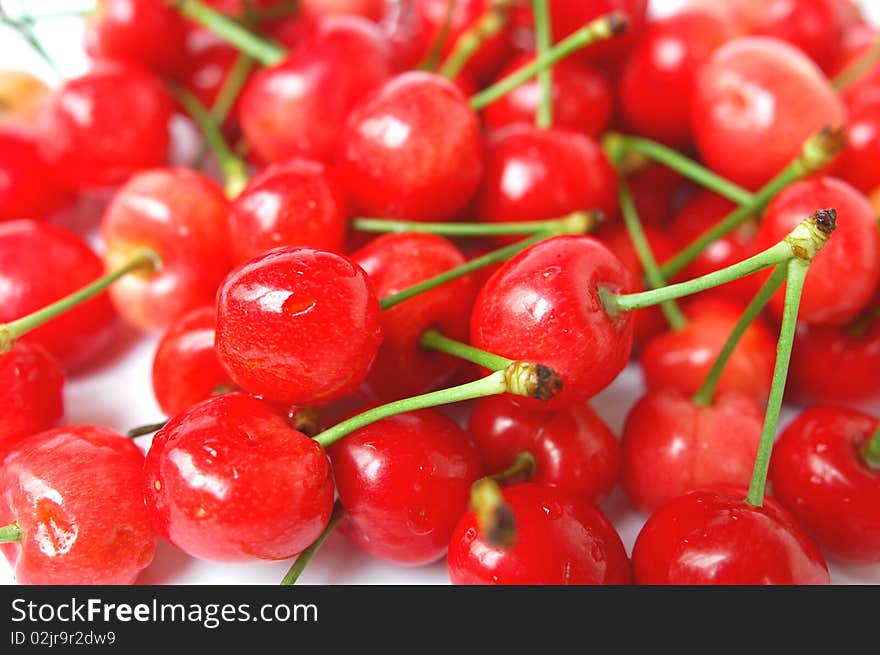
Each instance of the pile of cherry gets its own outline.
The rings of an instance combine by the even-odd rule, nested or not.
[[[0,543],[21,584],[132,583],[151,561],[160,536],[192,557],[215,561],[295,560],[284,582],[292,584],[333,529],[376,558],[411,567],[446,558],[451,581],[464,584],[828,584],[827,560],[880,564],[880,426],[865,410],[880,404],[880,40],[852,0],[695,0],[670,17],[651,19],[643,0],[102,0],[86,20],[91,70],[52,89],[23,72],[0,71]],[[63,425],[63,385],[101,355],[120,317],[143,331],[163,331],[152,368],[152,389],[168,421],[123,435],[96,425]],[[619,440],[587,403],[633,361],[641,368],[648,392],[634,403]],[[618,484],[648,519],[630,556],[597,504]],[[186,115],[203,135],[203,151],[185,165],[171,165],[170,120]],[[110,200],[81,235],[62,226],[76,205],[103,195]],[[48,60],[28,17],[0,16]],[[776,439],[782,397],[801,413]],[[99,220],[102,260],[83,239]],[[145,455],[132,438],[156,431]]]

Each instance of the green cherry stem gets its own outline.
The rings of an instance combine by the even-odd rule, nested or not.
[[[307,548],[300,553],[280,583],[281,586],[289,586],[295,584],[310,561],[321,547],[335,528],[337,524],[344,514],[344,509],[338,499],[334,505],[331,516],[327,525],[318,538]]]
[[[873,45],[864,56],[847,68],[832,80],[832,84],[835,89],[839,91],[843,91],[863,77],[867,73],[873,69],[880,61],[880,36],[879,34]]]
[[[379,233],[398,232],[413,232],[435,234],[446,236],[473,237],[506,236],[549,234],[581,234],[589,232],[605,219],[600,211],[583,212],[579,211],[559,218],[533,221],[488,223],[484,222],[426,222],[373,218],[355,218],[350,223],[351,228],[359,231]]]
[[[552,47],[552,29],[548,0],[532,0],[535,27],[536,53],[538,57],[543,57]],[[553,75],[552,66],[538,74],[540,96],[535,120],[537,129],[549,129],[553,123]]]
[[[626,181],[622,178],[619,183],[619,200],[624,223],[641,264],[649,286],[654,289],[662,287],[667,283],[660,272],[659,267],[651,249],[638,214],[637,209]],[[671,329],[677,331],[686,326],[687,320],[678,305],[673,301],[667,301],[660,304],[660,308]]]
[[[804,220],[781,241],[767,249],[740,262],[688,281],[638,293],[626,294],[612,294],[603,289],[599,289],[600,297],[609,315],[614,316],[620,312],[640,309],[703,291],[796,258],[809,259],[822,247],[836,227],[837,212],[833,209],[823,209]]]
[[[879,422],[877,428],[869,440],[864,445],[862,449],[862,454],[865,461],[869,466],[875,469],[880,469],[880,424]]]
[[[240,52],[224,82],[210,110],[211,117],[217,125],[222,125],[229,115],[254,65],[254,59],[246,54]]]
[[[770,458],[775,437],[787,378],[798,313],[804,281],[810,265],[810,259],[794,258],[787,265],[785,301],[771,388],[760,441],[746,502],[754,506],[761,506],[763,503]]]
[[[715,391],[728,360],[748,328],[762,311],[776,291],[780,288],[787,275],[787,267],[779,264],[765,283],[743,312],[723,346],[701,386],[693,397],[694,404],[708,407],[712,404]]]
[[[504,369],[497,371],[477,381],[381,405],[346,420],[316,435],[313,439],[325,448],[352,432],[382,419],[402,413],[469,400],[482,397],[507,393],[545,400],[551,398],[561,389],[562,383],[558,376],[549,368],[539,364],[524,362],[513,362]]]
[[[0,353],[10,352],[18,338],[78,305],[98,295],[123,276],[137,272],[149,274],[161,269],[161,259],[157,253],[149,248],[140,248],[134,252],[130,258],[118,268],[65,297],[32,313],[4,324],[0,324]]]
[[[508,22],[507,9],[513,0],[494,0],[490,5],[488,10],[467,30],[459,36],[455,43],[452,51],[440,67],[438,73],[448,79],[453,79],[461,72],[468,62],[487,40],[498,34]]]
[[[514,481],[521,481],[528,480],[534,473],[537,467],[536,461],[533,455],[527,451],[523,451],[518,454],[512,464],[505,470],[495,474],[487,476],[499,484]]]
[[[458,0],[450,0],[447,5],[442,24],[425,57],[415,68],[419,70],[433,71],[438,67],[443,50],[445,47],[451,29],[452,21]]]
[[[472,363],[492,371],[499,371],[503,370],[512,364],[513,360],[485,351],[465,343],[455,340],[444,335],[436,329],[430,329],[423,334],[420,341],[422,347],[442,352]]]
[[[480,111],[529,79],[580,49],[597,41],[611,38],[627,31],[630,24],[627,15],[622,12],[612,12],[589,23],[558,43],[542,56],[537,57],[530,63],[500,80],[496,83],[471,97],[470,104],[474,111]]]
[[[133,428],[127,431],[126,436],[129,438],[134,438],[154,433],[162,429],[168,422],[168,419],[152,424],[147,424]]]
[[[14,522],[0,528],[0,543],[6,543],[19,542],[22,537],[21,529],[17,523]]]
[[[740,206],[729,214],[714,226],[699,236],[673,257],[661,266],[661,271],[666,278],[674,277],[703,252],[710,244],[734,230],[751,217],[756,215],[777,195],[792,183],[825,166],[846,145],[846,134],[844,129],[826,128],[814,134],[805,141],[801,154],[766,185],[754,194],[751,202]]]
[[[16,31],[29,46],[49,67],[59,80],[64,80],[65,78],[60,68],[54,60],[48,53],[34,33],[33,28],[35,21],[30,15],[23,15],[18,19],[13,19],[1,5],[0,7],[0,24],[4,24]]]

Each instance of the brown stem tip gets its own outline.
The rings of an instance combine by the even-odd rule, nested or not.
[[[504,501],[500,488],[496,482],[490,478],[484,478],[475,482],[472,488],[471,503],[476,516],[480,537],[487,543],[493,546],[508,548],[514,544],[516,537],[515,518],[511,509]]]
[[[801,158],[801,162],[808,171],[816,171],[826,166],[848,143],[848,134],[845,126],[825,126],[818,132],[813,134],[804,144]]]
[[[609,15],[607,19],[609,29],[612,35],[616,36],[621,35],[629,31],[631,24],[628,14],[622,11],[615,11]]]
[[[833,208],[818,210],[812,217],[818,229],[825,234],[830,236],[837,227],[837,211]]]
[[[518,361],[509,365],[505,371],[505,377],[508,391],[513,394],[545,401],[555,396],[561,391],[563,384],[562,380],[552,368],[539,364]]]

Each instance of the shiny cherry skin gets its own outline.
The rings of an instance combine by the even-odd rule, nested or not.
[[[313,543],[328,523],[335,497],[330,463],[322,446],[289,426],[285,417],[261,400],[241,393],[228,393],[210,398],[173,417],[154,437],[144,465],[142,489],[149,517],[156,530],[173,544],[193,557],[214,561],[280,560],[292,557]]]
[[[527,452],[533,456],[536,466],[528,481],[539,484],[557,486],[574,494],[592,504],[598,504],[614,487],[618,479],[620,467],[620,445],[610,429],[588,404],[579,404],[554,412],[533,412],[518,406],[498,395],[477,400],[469,419],[467,429],[481,455],[487,474],[497,474],[509,468],[520,453]]]
[[[836,171],[840,176],[864,193],[868,194],[880,189],[880,172],[875,164],[880,158],[880,93],[875,102],[865,103],[850,110],[848,128],[848,145],[838,160]]]
[[[22,341],[16,343],[11,351],[0,355],[0,460],[17,441],[50,428],[60,420],[63,414],[63,391],[64,375],[59,363],[41,346]]]
[[[769,247],[785,237],[794,227],[818,208],[837,208],[837,228],[825,247],[817,254],[807,275],[798,316],[800,321],[833,325],[843,325],[854,319],[872,301],[880,279],[880,237],[874,211],[866,197],[847,183],[832,177],[818,177],[796,183],[780,193],[768,207],[755,238],[755,247],[758,251]],[[781,289],[771,300],[771,307],[781,316],[785,292]]]
[[[334,170],[321,162],[299,158],[294,158],[268,166],[253,178],[231,205],[228,222],[233,263],[240,264],[278,246],[307,246],[337,252],[344,251],[347,228],[347,202],[346,191]]]
[[[351,16],[332,16],[318,20],[310,36],[280,64],[260,70],[253,75],[242,93],[239,105],[239,118],[244,135],[257,158],[268,163],[298,156],[325,161],[332,159],[347,118],[353,107],[367,94],[387,79],[391,72],[387,47],[377,26],[362,18]]]
[[[663,142],[679,146],[687,146],[692,140],[691,123],[689,119],[690,106],[695,89],[697,69],[706,61],[714,50],[734,36],[734,32],[723,13],[708,7],[687,9],[649,24],[645,33],[625,64],[619,80],[620,106],[625,123],[638,133]]]
[[[633,335],[633,319],[627,312],[611,318],[605,310],[599,296],[600,288],[612,293],[631,293],[634,285],[628,270],[600,241],[588,236],[559,236],[536,243],[506,263],[483,287],[476,300],[471,319],[471,345],[511,359],[540,363],[553,369],[562,379],[562,390],[549,401],[517,399],[523,406],[534,409],[553,410],[583,402],[603,389],[614,380],[629,360]]]
[[[0,223],[0,322],[7,322],[30,314],[74,292],[103,274],[103,266],[100,260],[80,237],[62,228],[42,222],[20,220]],[[23,336],[22,340],[43,345],[69,372],[85,364],[107,343],[112,334],[115,316],[112,305],[106,295],[100,295],[51,320]]]
[[[877,419],[861,412],[830,406],[821,406],[807,409],[786,427],[774,448],[770,474],[774,496],[783,504],[829,556],[847,562],[869,564],[880,562],[880,469],[867,464],[860,450],[878,427]]]
[[[707,490],[694,491],[674,499],[652,514],[642,529],[633,548],[632,561],[635,583],[645,585],[817,585],[830,583],[827,565],[818,548],[796,523],[794,518],[775,500],[766,496],[761,508],[745,503],[745,487],[726,486]]]
[[[458,358],[420,348],[419,340],[427,329],[436,328],[450,338],[467,341],[470,310],[478,289],[472,276],[464,276],[419,295],[382,312],[381,317],[384,339],[364,384],[369,396],[385,401],[395,400],[438,388],[456,372],[461,362]],[[441,236],[413,233],[386,234],[351,255],[352,260],[367,272],[379,298],[383,298],[466,263],[465,256],[450,242]]]
[[[700,155],[713,170],[748,188],[756,189],[766,183],[800,153],[802,145],[809,135],[826,126],[843,126],[846,119],[844,106],[827,78],[807,56],[789,44],[769,37],[746,37],[732,40],[715,50],[699,70],[691,110],[692,128]]]
[[[692,397],[671,388],[649,392],[638,401],[627,417],[622,440],[622,484],[632,504],[641,511],[651,512],[677,497],[688,492],[720,484],[748,485],[752,475],[764,418],[762,409],[753,399],[737,392],[723,392],[716,395],[711,406],[702,406],[694,403]]]
[[[223,283],[218,294],[216,349],[221,362],[233,381],[245,390],[281,404],[303,406],[316,406],[353,394],[364,379],[376,355],[383,336],[379,305],[373,285],[362,268],[342,255],[304,247],[280,247],[234,270]]]
[[[17,444],[0,467],[0,521],[4,525],[17,521],[22,533],[22,541],[0,546],[14,569],[17,582],[21,584],[66,585],[96,584],[101,585],[132,584],[140,573],[153,560],[157,539],[149,521],[141,490],[144,458],[133,442],[105,428],[79,425],[54,429],[34,435]]]
[[[440,76],[424,72],[412,71],[394,77],[380,87],[353,110],[341,139],[337,162],[356,209],[365,215],[415,220],[444,220],[452,217],[468,203],[478,186],[483,168],[482,145],[478,120],[459,88]]]
[[[664,332],[647,342],[643,349],[640,361],[647,388],[652,390],[675,389],[686,395],[692,395],[700,388],[715,360],[743,311],[741,304],[719,297],[708,297],[695,300],[683,308],[689,323],[680,330]],[[765,324],[758,319],[749,326],[727,363],[717,386],[718,391],[738,391],[762,405],[768,397],[776,354],[776,340]]]
[[[175,322],[163,336],[157,348],[152,365],[152,387],[159,406],[167,416],[173,416],[208,398],[222,389],[234,389],[234,384],[221,366],[214,347],[215,335],[216,309],[213,304],[191,310]]]
[[[42,155],[62,182],[75,188],[111,186],[123,182],[136,171],[165,163],[169,145],[169,122],[172,114],[173,102],[157,77],[133,64],[107,60],[96,63],[88,73],[65,83],[50,100],[42,117],[40,147]]]
[[[453,529],[468,506],[471,486],[483,473],[478,453],[461,428],[450,419],[435,411],[425,410],[393,416],[359,429],[328,448],[340,501],[346,511],[339,529],[361,549],[375,557],[401,565],[413,566],[426,564],[441,559],[447,550]]]
[[[95,11],[89,15],[86,24],[85,44],[87,53],[93,58],[126,60],[136,63],[157,73],[173,75],[180,73],[186,64],[186,24],[180,13],[169,3],[153,0],[99,0]]]
[[[124,276],[110,288],[110,294],[117,309],[124,318],[139,328],[149,330],[165,329],[189,310],[213,302],[218,286],[230,268],[226,227],[229,204],[218,185],[206,176],[192,169],[176,168],[160,168],[137,173],[117,192],[102,218],[101,234],[106,247],[105,261],[109,270],[125,262],[138,248],[149,247],[157,253],[162,262],[160,270],[151,274],[135,274]]]
[[[490,544],[480,536],[476,516],[472,510],[464,514],[452,534],[447,559],[447,566],[452,583],[462,585],[486,584],[507,585],[621,585],[631,583],[631,567],[620,538],[607,518],[586,500],[557,487],[526,483],[503,489],[504,501],[511,510],[516,528],[516,539],[512,547],[507,548]]]
[[[64,206],[70,199],[70,194],[54,177],[53,173],[40,155],[36,136],[32,131],[9,122],[0,125],[0,221],[23,218],[42,219]]]

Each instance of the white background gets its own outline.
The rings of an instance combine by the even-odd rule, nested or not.
[[[163,416],[153,398],[149,372],[157,337],[143,336],[121,325],[115,342],[90,370],[67,383],[65,390],[66,422],[102,424],[123,432],[131,427],[160,420]],[[421,568],[402,568],[374,560],[349,544],[345,538],[333,534],[299,580],[301,584],[448,584],[444,561]],[[289,566],[288,562],[234,564],[219,564],[194,560],[164,542],[159,545],[155,561],[139,578],[139,582],[153,584],[261,584],[278,584]],[[77,19],[55,19],[41,23],[38,35],[68,77],[86,71],[87,61],[82,51],[82,24]],[[643,392],[639,372],[631,366],[609,389],[594,400],[593,405],[618,435],[629,407]],[[28,69],[53,84],[53,73],[11,32],[0,27],[0,67]],[[619,531],[629,552],[645,517],[630,511],[619,488],[602,507]],[[837,583],[880,583],[880,565],[864,567],[837,566],[832,563],[832,582]],[[24,4],[32,15],[74,11],[91,7],[89,1],[25,0]],[[682,0],[653,0],[652,9],[659,14],[674,10]],[[0,557],[0,584],[14,583],[11,566]],[[866,10],[876,22],[880,22],[880,1],[864,0]],[[14,0],[0,0],[5,8],[15,11],[19,4]],[[149,437],[137,440],[144,449],[149,446]],[[783,423],[791,418],[790,410],[783,415]]]

